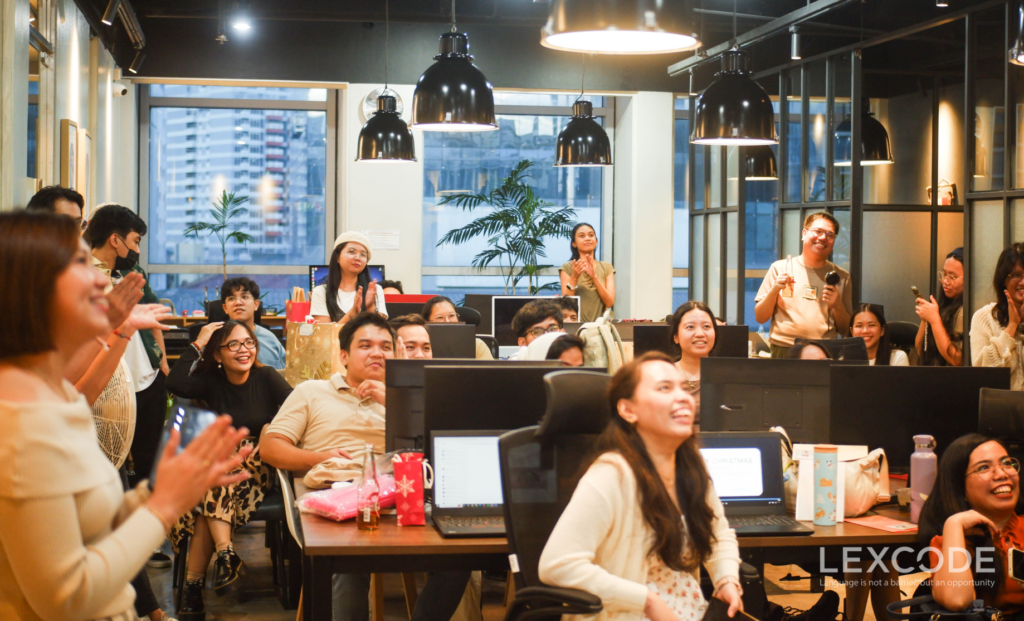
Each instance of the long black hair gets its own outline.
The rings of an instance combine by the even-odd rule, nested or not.
[[[702,302],[691,300],[681,305],[675,310],[669,322],[669,341],[677,359],[681,359],[681,346],[676,339],[681,322],[684,315],[693,310],[698,310],[707,314],[710,320],[717,345],[717,323],[714,315],[709,306]]]
[[[941,321],[950,340],[950,345],[962,350],[963,335],[962,330],[959,336],[954,336],[954,330],[956,319],[963,306],[963,295],[953,298],[947,297],[944,290],[940,286],[937,297]],[[922,348],[921,362],[923,366],[947,366],[948,362],[936,348],[936,341],[930,323],[926,327],[926,338]],[[954,259],[963,265],[963,247],[952,250],[945,259]],[[1005,309],[1006,305],[1005,295],[1000,289],[997,293],[997,299],[1002,301]]]
[[[570,239],[571,261],[579,260],[581,256],[578,249],[574,246],[575,240],[575,236],[578,230],[583,227],[588,227],[595,232],[595,241],[598,241],[596,235],[596,229],[590,224],[581,222],[575,225],[571,232]],[[596,253],[596,245],[595,247],[595,255]]]
[[[339,261],[341,251],[351,242],[346,242],[341,244],[333,251],[329,261],[329,271],[325,294],[328,311],[331,321],[337,323],[345,314],[338,304],[337,299],[342,277],[342,273]],[[357,276],[356,292],[361,286],[364,296],[371,281],[368,263]]]
[[[955,514],[972,509],[966,498],[966,474],[972,452],[986,442],[999,441],[981,434],[971,433],[957,439],[947,447],[938,463],[937,473],[931,493],[922,508],[919,520],[919,540],[928,546],[934,536],[942,534],[946,519]],[[993,600],[999,587],[1004,583],[1006,572],[1004,560],[998,556],[992,578],[979,581],[975,575],[975,589],[987,602]],[[966,536],[966,540],[976,550],[982,547],[994,548],[992,534],[983,527],[978,534]],[[1015,513],[1020,514],[1024,508],[1019,497]]]
[[[866,312],[873,314],[876,318],[882,331],[876,351],[875,366],[886,366],[890,365],[892,346],[890,337],[886,327],[887,323],[884,314],[884,307],[880,305],[868,303],[861,303],[854,310],[851,316],[850,326],[850,336],[853,337],[853,324],[858,314]]]
[[[596,455],[608,452],[617,452],[627,461],[637,481],[638,499],[644,519],[654,534],[650,552],[657,554],[665,565],[677,571],[690,571],[700,566],[711,554],[715,537],[713,527],[714,513],[707,501],[711,480],[700,453],[696,434],[691,435],[676,452],[676,487],[678,507],[673,502],[637,430],[618,414],[619,400],[633,398],[639,385],[644,364],[656,361],[672,364],[672,360],[664,353],[653,351],[639,356],[619,369],[608,385],[608,396],[613,418],[605,431],[596,442]]]
[[[993,286],[996,296],[996,304],[992,311],[992,315],[999,323],[1004,328],[1008,323],[1008,302],[1005,295],[1006,285],[1006,280],[1018,265],[1024,266],[1024,243],[1014,243],[1000,254],[994,274],[993,281]]]

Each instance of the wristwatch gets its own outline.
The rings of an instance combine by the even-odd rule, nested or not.
[[[576,286],[569,283],[566,283],[566,287],[571,291],[577,290],[576,289],[577,287]]]

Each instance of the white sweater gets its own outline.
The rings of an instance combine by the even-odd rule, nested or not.
[[[593,618],[599,621],[639,621],[642,617],[648,591],[646,584],[653,533],[644,520],[639,503],[636,480],[628,463],[618,453],[606,453],[598,458],[584,475],[554,529],[540,558],[539,577],[543,583],[553,586],[580,589],[601,597],[604,610]],[[714,512],[713,532],[716,538],[711,555],[704,564],[716,587],[730,578],[738,582],[740,559],[736,537],[724,517],[721,503],[712,487],[708,500]]]
[[[1008,335],[992,314],[995,302],[981,308],[973,316],[970,327],[972,366],[989,367],[1008,367],[1010,371],[1010,389],[1015,390],[1024,390],[1024,365],[1022,361],[1024,343],[1019,335],[1015,338]]]

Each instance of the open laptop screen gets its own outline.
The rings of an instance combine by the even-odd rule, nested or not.
[[[501,507],[503,503],[498,448],[498,432],[491,436],[485,431],[474,431],[472,435],[448,435],[460,432],[437,432],[433,434],[434,486],[434,506],[441,509]]]
[[[719,498],[727,508],[754,507],[768,508],[783,505],[783,490],[780,435],[769,432],[718,432],[700,434],[702,446],[700,450]]]

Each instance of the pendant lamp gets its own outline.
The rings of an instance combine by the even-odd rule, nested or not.
[[[766,145],[751,146],[746,148],[744,161],[745,173],[745,179],[748,181],[759,181],[774,180],[778,179],[775,155],[771,147]]]
[[[415,149],[413,136],[409,128],[398,112],[396,98],[388,93],[387,85],[389,34],[388,2],[385,0],[386,30],[385,86],[377,100],[377,111],[369,118],[360,131],[358,138],[356,162],[415,162]]]
[[[610,141],[605,129],[594,120],[593,115],[592,102],[578,99],[573,106],[573,116],[557,136],[555,167],[576,166],[612,166]]]
[[[468,34],[453,31],[440,36],[440,55],[433,57],[437,62],[426,70],[419,79],[415,88],[413,102],[413,127],[427,131],[488,131],[498,129],[495,117],[493,88],[484,75],[472,62],[473,58],[469,53]]]
[[[1014,45],[1009,51],[1009,63],[1017,65],[1024,65],[1024,2],[1019,7],[1019,22],[1018,33]]]
[[[716,74],[714,81],[697,100],[694,127],[689,141],[696,144],[721,145],[767,145],[777,143],[774,109],[766,91],[750,77],[749,53],[737,50],[731,50],[723,54],[721,71]]]
[[[610,54],[657,54],[687,51],[699,47],[700,43],[695,35],[687,33],[673,20],[664,7],[669,4],[661,0],[551,0],[548,22],[541,30],[541,44],[546,47],[564,51]]]
[[[885,128],[872,114],[869,109],[869,101],[866,97],[862,102],[861,155],[861,166],[868,166],[890,164],[895,163],[891,150],[888,134]],[[835,166],[852,166],[852,150],[851,121],[848,114],[836,128],[834,136],[835,141],[834,148]]]

